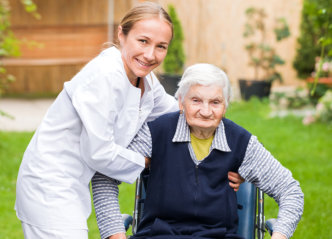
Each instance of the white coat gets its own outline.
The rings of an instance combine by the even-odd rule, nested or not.
[[[141,99],[141,90],[133,86],[127,78],[119,50],[113,47],[104,51],[89,63],[70,81],[65,83],[62,91],[49,109],[26,150],[20,167],[17,181],[15,206],[18,218],[22,221],[32,225],[50,228],[68,228],[87,229],[87,219],[91,212],[91,201],[89,187],[89,182],[96,171],[121,181],[133,183],[145,165],[144,157],[126,148],[139,129],[146,120],[151,120],[167,112],[178,110],[177,101],[167,94],[153,73],[144,78],[144,94]]]

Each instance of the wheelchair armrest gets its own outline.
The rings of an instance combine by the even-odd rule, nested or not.
[[[274,230],[274,226],[277,221],[277,220],[273,218],[268,220],[265,222],[265,227],[271,236],[272,236],[273,230]]]
[[[129,228],[130,226],[131,224],[132,226],[133,218],[131,215],[127,214],[122,214],[122,217],[126,232]]]

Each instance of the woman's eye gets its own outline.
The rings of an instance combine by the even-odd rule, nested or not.
[[[163,45],[160,45],[157,47],[165,50],[167,49],[167,47]]]
[[[148,42],[144,39],[139,39],[140,42],[146,44]]]

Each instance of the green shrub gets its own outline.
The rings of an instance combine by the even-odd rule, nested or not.
[[[185,58],[183,46],[183,42],[184,38],[181,24],[177,16],[174,6],[170,5],[168,7],[168,11],[173,23],[174,33],[173,39],[172,40],[168,48],[168,52],[163,64],[163,68],[165,72],[165,73],[174,74],[180,74],[183,72],[183,68],[185,60]]]
[[[18,41],[15,37],[10,28],[10,9],[9,2],[6,0],[0,0],[0,56],[0,60],[4,57],[9,56],[18,56],[19,54],[19,46]],[[14,80],[13,76],[8,74],[5,68],[0,61],[0,97],[2,95],[4,91],[7,87],[10,82]],[[0,115],[2,115],[5,113],[0,110]]]
[[[298,46],[296,56],[293,65],[297,72],[299,77],[305,78],[311,75],[315,68],[315,58],[321,56],[322,50],[322,41],[326,52],[332,55],[332,9],[331,0],[304,0],[303,4],[302,15],[300,30],[301,31],[300,36],[298,39]]]
[[[7,73],[6,69],[2,63],[1,59],[5,57],[16,57],[20,56],[20,44],[21,44],[20,40],[16,38],[11,28],[10,15],[11,11],[10,4],[8,0],[0,0],[0,97],[2,96],[4,92],[7,88],[9,84],[15,80],[14,76]],[[41,16],[37,13],[37,7],[32,0],[21,0],[22,5],[25,7],[25,11],[32,14],[35,18],[40,19]],[[4,116],[11,117],[5,112],[3,112],[0,108],[0,117]]]

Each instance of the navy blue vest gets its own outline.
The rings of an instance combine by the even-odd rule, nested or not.
[[[179,112],[164,115],[148,124],[151,132],[153,147],[150,174],[144,209],[144,215],[138,227],[138,231],[134,238],[152,238],[156,239],[177,238],[242,238],[236,235],[238,221],[237,210],[237,201],[235,191],[230,187],[227,175],[228,171],[237,172],[243,160],[251,134],[228,119],[223,119],[226,135],[231,152],[224,152],[214,149],[204,161],[197,166],[191,158],[187,142],[173,143],[172,139],[175,133],[178,120]]]

